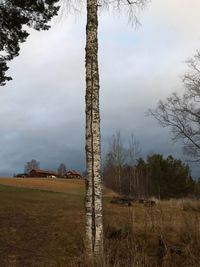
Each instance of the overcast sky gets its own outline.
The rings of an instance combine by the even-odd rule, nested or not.
[[[0,140],[0,175],[9,175],[23,171],[25,162],[34,158],[40,161],[41,168],[56,169],[60,163],[64,162],[69,169],[76,169],[81,171],[85,170],[84,139],[84,97],[85,93],[84,66],[85,30],[86,19],[84,9],[81,15],[68,15],[53,20],[51,29],[47,32],[38,32],[32,31],[26,43],[22,44],[20,56],[14,59],[10,65],[9,73],[14,79],[5,86],[0,88],[0,119],[1,123]],[[153,0],[145,9],[138,14],[142,26],[136,29],[130,25],[126,14],[117,15],[110,11],[101,11],[99,19],[99,53],[101,92],[100,93],[102,141],[103,154],[107,150],[108,138],[119,129],[123,138],[127,139],[132,131],[140,141],[143,156],[152,153],[172,154],[182,159],[181,145],[171,142],[168,130],[160,128],[154,119],[145,116],[145,112],[150,108],[154,108],[159,100],[164,98],[174,91],[183,91],[180,77],[187,69],[187,65],[183,62],[193,55],[200,45],[199,16],[200,0]],[[196,170],[194,175],[198,175]]]

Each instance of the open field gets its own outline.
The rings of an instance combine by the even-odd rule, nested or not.
[[[0,178],[0,185],[14,186],[16,187],[25,188],[36,189],[55,192],[63,192],[71,194],[84,194],[85,182],[84,180],[78,179],[63,179],[55,178],[57,179],[47,178]],[[109,196],[113,196],[118,195],[111,190],[106,189],[108,188],[104,188],[104,195]]]
[[[0,178],[0,184],[3,185],[13,186],[27,188],[37,189],[50,191],[57,192],[66,192],[75,193],[78,191],[76,190],[83,192],[84,190],[84,182],[83,180],[73,179],[68,180],[64,179],[41,178]]]
[[[76,180],[48,179],[0,179],[0,267],[22,267],[26,266],[37,267],[49,267],[92,266],[85,263],[84,256],[84,181]],[[152,207],[145,207],[141,204],[135,204],[131,207],[110,204],[110,200],[113,194],[108,190],[104,190],[105,256],[100,266],[123,266],[172,267],[177,266],[181,267],[200,266],[200,202],[192,200],[163,201]]]

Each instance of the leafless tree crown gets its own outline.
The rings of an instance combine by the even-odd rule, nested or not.
[[[169,127],[172,134],[172,138],[175,140],[181,139],[183,142],[183,148],[184,152],[192,157],[194,161],[200,161],[200,53],[198,50],[194,57],[187,61],[189,68],[188,72],[182,77],[182,79],[184,90],[183,94],[179,95],[176,93],[171,94],[165,101],[160,100],[155,110],[149,110],[148,114],[156,118],[159,123],[162,127]]]

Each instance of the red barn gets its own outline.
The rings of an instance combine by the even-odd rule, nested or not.
[[[41,177],[46,178],[48,177],[52,178],[56,178],[58,176],[56,172],[44,170],[38,169],[32,169],[29,174],[29,177]]]
[[[78,172],[73,170],[71,171],[66,172],[65,176],[66,178],[70,178],[73,179],[71,178],[78,179],[76,178],[81,179],[82,178],[81,174]]]

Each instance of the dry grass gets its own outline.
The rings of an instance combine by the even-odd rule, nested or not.
[[[92,266],[84,257],[84,209],[83,205],[84,195],[84,181],[45,180],[35,180],[15,179],[12,184],[25,187],[29,182],[29,187],[36,187],[45,190],[63,191],[58,193],[38,190],[7,186],[0,186],[0,267],[30,266],[37,267],[79,267]],[[115,267],[177,267],[200,267],[200,201],[187,199],[180,200],[160,201],[153,207],[145,207],[141,204],[136,203],[133,207],[128,207],[110,204],[112,192],[105,190],[104,203],[105,247],[105,256],[94,266]],[[0,182],[11,184],[11,181],[0,180]]]
[[[42,190],[54,192],[62,192],[72,194],[82,194],[84,193],[85,185],[85,180],[81,179],[64,179],[58,178],[54,179],[50,178],[13,178],[7,177],[9,178],[0,178],[0,185],[13,186],[23,188],[37,189]],[[105,198],[106,197],[110,197],[117,196],[117,193],[107,188],[103,188]]]
[[[84,180],[72,179],[62,179],[42,178],[0,178],[0,184],[3,185],[14,186],[23,188],[27,188],[44,190],[56,192],[71,192],[79,190],[83,191],[84,189]]]
[[[172,199],[167,203],[169,203],[171,207],[178,207],[178,208],[183,210],[186,211],[193,211],[200,212],[200,201],[198,200],[186,198],[184,199],[180,199],[176,200]]]
[[[180,267],[200,266],[200,215],[199,211],[200,201],[188,200],[174,200],[172,201],[160,201],[155,207],[146,207],[136,204],[132,207],[110,208],[108,203],[107,205],[105,215],[106,229],[117,232],[120,229],[126,233],[118,238],[112,239],[107,238],[106,242],[109,252],[111,260],[111,266],[118,266],[120,261],[120,266],[130,266],[169,267],[182,266]]]

